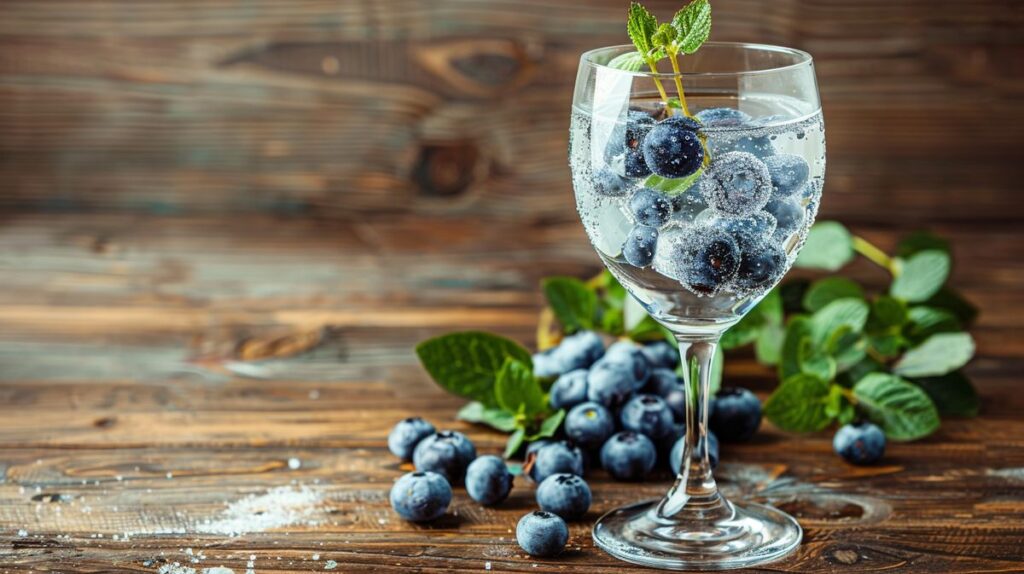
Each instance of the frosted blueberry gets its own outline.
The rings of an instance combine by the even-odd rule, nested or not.
[[[641,268],[649,266],[653,261],[655,255],[659,233],[657,228],[644,225],[637,225],[630,231],[625,242],[622,247],[623,256],[630,265]]]
[[[762,161],[752,154],[744,152],[729,152],[719,156],[714,160],[702,179],[701,188],[702,193],[709,206],[722,215],[737,216],[745,216],[752,215],[765,206],[771,197],[772,189],[771,178],[768,169]]]
[[[809,174],[809,165],[801,156],[793,154],[780,154],[766,158],[764,162],[769,171],[774,192],[776,197],[791,197],[798,191],[802,190],[808,180]]]

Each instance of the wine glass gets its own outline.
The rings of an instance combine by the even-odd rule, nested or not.
[[[707,453],[709,373],[718,340],[776,285],[794,261],[817,211],[825,168],[824,130],[811,55],[798,50],[755,44],[708,42],[697,53],[683,57],[680,74],[621,70],[608,64],[633,46],[604,47],[583,54],[578,71],[571,120],[570,159],[578,211],[589,239],[608,269],[655,320],[669,329],[678,341],[687,396],[685,446],[677,480],[663,499],[638,503],[611,511],[599,519],[592,532],[597,545],[614,556],[632,563],[670,569],[713,570],[744,567],[776,560],[797,549],[803,532],[794,518],[769,505],[730,502],[718,492]]]

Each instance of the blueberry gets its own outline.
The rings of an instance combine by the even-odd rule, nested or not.
[[[544,447],[557,441],[550,439],[539,439],[539,440],[531,442],[527,447],[524,454],[524,460],[527,460],[529,458],[530,454],[534,454]]]
[[[562,374],[567,371],[556,355],[556,348],[550,348],[543,351],[536,353],[532,356],[533,370],[535,375],[539,378],[553,378]]]
[[[584,475],[584,463],[582,451],[577,447],[566,441],[556,441],[542,447],[537,451],[533,466],[530,472],[531,478],[536,482],[541,482],[552,474],[562,473],[575,474],[580,476]]]
[[[804,208],[795,200],[790,198],[788,199],[773,199],[766,204],[764,210],[775,218],[777,222],[776,230],[773,235],[775,239],[781,242],[788,238],[792,234],[800,229],[804,222],[805,215]]]
[[[580,331],[564,338],[558,346],[556,353],[563,365],[567,367],[567,371],[578,369],[587,369],[604,355],[604,345],[600,335],[592,331]]]
[[[617,173],[607,166],[605,166],[596,171],[593,177],[592,184],[595,192],[601,195],[611,197],[619,197],[625,195],[629,190],[631,186],[630,181]]]
[[[645,384],[649,375],[650,367],[646,357],[638,345],[630,341],[618,341],[610,346],[606,354],[606,360],[612,362],[627,364],[635,376],[634,389],[637,390]]]
[[[875,424],[868,422],[859,422],[842,426],[834,436],[833,445],[835,452],[848,462],[858,465],[867,465],[877,462],[884,454],[886,443],[886,438],[882,430]]]
[[[643,225],[636,225],[631,229],[622,247],[623,256],[629,264],[639,268],[643,268],[648,266],[653,262],[659,233],[657,228]]]
[[[516,533],[516,538],[519,545],[527,554],[537,557],[552,557],[561,553],[568,541],[569,534],[567,525],[563,519],[555,514],[541,510],[533,512],[522,517],[517,524]]]
[[[739,137],[711,137],[709,143],[715,153],[725,153],[731,151],[741,151],[754,154],[759,157],[767,157],[772,155],[774,151],[768,136],[755,136],[743,135]],[[763,127],[762,119],[754,119],[744,112],[730,108],[714,108],[700,111],[695,117],[706,127],[711,128]]]
[[[551,388],[549,394],[549,402],[552,408],[557,409],[570,408],[587,400],[587,381],[588,371],[585,369],[578,369],[560,376],[555,382]]]
[[[692,119],[684,116],[675,116],[663,120],[650,129],[642,143],[643,155],[650,170],[660,176],[668,178],[681,178],[696,172],[702,165],[704,157],[704,148],[697,134],[700,124]]]
[[[715,224],[728,233],[735,239],[741,250],[745,253],[750,250],[754,249],[772,235],[776,227],[776,219],[768,213],[762,211],[746,217],[720,217],[715,220]]]
[[[676,374],[674,370],[667,368],[653,368],[651,372],[649,379],[643,390],[645,393],[656,395],[663,398],[668,395],[671,391],[681,389],[682,382]]]
[[[629,209],[638,223],[646,226],[659,227],[667,222],[673,211],[672,204],[667,196],[657,191],[646,188],[642,188],[634,193],[629,202]]]
[[[744,251],[741,262],[734,281],[736,287],[746,290],[760,289],[771,286],[780,279],[786,270],[787,256],[781,246],[773,240],[769,240],[758,246]]]
[[[809,173],[809,166],[806,160],[799,155],[791,154],[780,154],[766,158],[764,162],[770,173],[775,197],[790,197],[803,188],[808,181]]]
[[[648,437],[633,431],[623,431],[614,435],[606,441],[601,450],[600,457],[603,468],[617,480],[638,480],[647,476],[655,465],[657,456],[655,446]]]
[[[442,431],[422,439],[414,450],[413,461],[417,471],[432,471],[441,474],[451,484],[461,484],[465,476],[466,469],[472,460],[476,458],[476,450],[472,443],[461,433],[454,431]]]
[[[492,455],[486,455],[476,459],[467,468],[465,483],[467,492],[472,499],[483,505],[494,505],[506,499],[513,487],[513,476],[509,471],[504,461],[499,457]]]
[[[712,227],[700,226],[690,230],[682,244],[682,261],[685,265],[680,278],[685,285],[696,293],[709,295],[715,293],[736,274],[739,267],[741,254],[737,243],[728,233]]]
[[[431,521],[443,515],[447,509],[452,497],[452,491],[449,484],[442,475],[434,472],[424,472],[418,471],[405,474],[396,481],[390,492],[390,502],[393,509],[403,518],[410,521],[419,522]]]
[[[436,429],[432,424],[419,417],[410,417],[401,421],[394,426],[388,437],[388,449],[396,456],[404,460],[411,460],[416,445],[424,438],[435,433]]]
[[[588,373],[587,384],[587,400],[601,404],[606,407],[615,407],[623,404],[634,391],[636,378],[631,366],[620,362],[613,362],[603,359],[595,364]]]
[[[689,223],[694,221],[699,214],[708,208],[708,206],[701,192],[701,178],[690,187],[687,191],[675,196],[670,200],[673,208],[673,219],[682,223]]]
[[[538,487],[536,491],[536,501],[542,510],[556,514],[567,521],[578,520],[585,515],[591,504],[592,496],[589,486],[581,477],[573,474],[554,474],[545,479]]]
[[[666,403],[672,412],[674,417],[677,422],[681,422],[685,421],[686,400],[686,394],[682,387],[671,391],[663,397]]]
[[[722,108],[711,108],[703,110],[697,113],[694,117],[707,127],[737,127],[746,124],[752,120],[750,115],[737,109],[720,107]]]
[[[574,406],[565,417],[564,428],[566,435],[575,443],[585,448],[599,447],[615,430],[615,420],[609,411],[601,404],[594,402],[587,402]]]
[[[653,368],[675,369],[679,363],[679,350],[667,341],[658,341],[642,346],[640,349],[648,361],[649,365]]]
[[[640,433],[652,439],[660,439],[670,432],[674,423],[674,416],[670,408],[660,396],[649,394],[642,394],[634,397],[625,405],[621,413],[621,422],[624,429]]]
[[[717,156],[701,179],[701,191],[709,206],[722,215],[743,217],[753,214],[765,206],[771,197],[772,191],[771,177],[765,163],[753,155],[745,152],[729,152]]]
[[[725,442],[742,442],[750,439],[760,426],[762,415],[761,404],[758,398],[750,391],[742,388],[724,387],[718,391],[715,398],[714,407],[709,414],[709,426],[712,431]]]
[[[654,119],[645,112],[634,110],[628,110],[626,122],[617,122],[611,133],[605,154],[605,160],[616,167],[617,173],[622,176],[633,178],[645,177],[652,172],[646,163],[641,143],[654,125]]]
[[[682,437],[675,443],[669,456],[670,465],[673,473],[679,475],[685,444],[685,437]],[[709,432],[707,436],[707,444],[709,448],[708,456],[710,465],[713,470],[718,467],[720,455],[719,440],[713,432]],[[698,447],[697,452],[697,456],[702,456],[704,450]]]

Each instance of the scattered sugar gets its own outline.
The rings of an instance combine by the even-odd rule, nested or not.
[[[489,562],[485,562],[484,566],[485,570],[486,570],[490,571],[492,568],[492,563],[488,561]]]
[[[18,536],[23,538],[28,536],[28,534],[27,530],[23,529],[19,529],[17,533]]]
[[[331,570],[335,569],[338,565],[336,561],[332,560],[327,560],[324,566],[325,571],[326,570]]]
[[[301,460],[293,457],[288,459],[287,464],[290,469],[295,470],[301,468]]]
[[[184,566],[177,562],[172,563],[174,564],[166,564],[161,566],[158,570],[158,574],[196,574],[197,571],[193,568]]]
[[[312,560],[315,561],[319,561],[320,557],[321,556],[317,553],[316,553],[312,555]]]
[[[259,532],[300,523],[312,525],[318,522],[311,520],[321,500],[321,495],[308,487],[302,485],[296,489],[289,487],[280,487],[272,489],[261,495],[251,495],[230,504],[219,519],[206,521],[197,525],[196,532],[214,534],[238,535],[253,532]]]

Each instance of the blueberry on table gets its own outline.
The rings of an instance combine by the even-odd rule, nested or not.
[[[777,223],[773,236],[777,241],[782,242],[786,240],[789,236],[799,230],[803,225],[805,217],[805,209],[793,198],[788,198],[784,199],[773,199],[765,205],[764,210],[775,218]]]
[[[680,279],[684,285],[698,294],[713,295],[735,275],[739,267],[741,254],[737,242],[726,232],[713,227],[703,226],[691,229],[682,244],[682,259],[683,267]]]
[[[695,173],[702,165],[704,158],[704,147],[697,134],[700,124],[692,119],[684,116],[673,116],[658,123],[647,133],[643,140],[642,147],[646,165],[657,175],[668,178],[681,178]]]
[[[556,514],[567,521],[578,520],[585,515],[590,506],[592,498],[591,490],[585,480],[575,474],[556,474],[548,477],[539,485],[536,491],[536,500],[538,505],[542,510]]]
[[[673,447],[669,459],[670,466],[674,474],[679,474],[686,440],[685,436],[679,439]],[[709,463],[712,469],[718,468],[720,454],[719,441],[717,437],[713,432],[709,432],[707,436],[708,454]],[[703,457],[703,449],[698,445],[697,456]]]
[[[803,157],[793,154],[779,154],[763,159],[769,171],[774,192],[776,197],[790,197],[803,188],[809,179],[809,165]]]
[[[753,120],[749,114],[733,108],[719,107],[721,108],[711,108],[703,110],[695,114],[695,118],[705,127],[739,127]]]
[[[611,345],[607,350],[605,359],[609,362],[627,364],[635,376],[634,389],[637,390],[645,384],[649,375],[650,367],[646,357],[642,351],[640,346],[630,341],[622,340]]]
[[[649,364],[653,368],[675,369],[679,363],[679,350],[667,341],[658,341],[640,347],[641,351],[647,359]]]
[[[435,427],[420,417],[409,417],[396,424],[388,435],[388,447],[391,453],[403,460],[411,460],[416,446],[422,439],[437,432]]]
[[[723,387],[717,392],[714,407],[709,414],[709,427],[720,439],[726,442],[742,442],[750,439],[760,426],[762,415],[761,402],[753,393],[746,389],[734,387]]]
[[[672,412],[676,422],[685,422],[686,398],[685,390],[681,387],[679,389],[673,390],[666,394],[663,398]]]
[[[701,191],[709,206],[721,215],[740,217],[752,215],[766,205],[772,194],[771,176],[765,163],[752,154],[744,152],[729,152],[716,156],[701,180]]]
[[[615,432],[615,421],[611,413],[601,404],[594,402],[584,402],[573,407],[566,416],[564,424],[565,433],[573,442],[584,448],[591,448],[600,446],[610,436]]]
[[[533,372],[536,377],[541,378],[551,378],[559,376],[564,373],[570,371],[561,362],[559,357],[556,354],[556,348],[550,348],[532,355]]]
[[[657,456],[655,446],[651,440],[642,434],[631,431],[622,431],[609,438],[602,447],[600,457],[603,468],[617,480],[639,480],[645,478],[655,466]]]
[[[601,404],[606,407],[613,408],[624,403],[634,391],[636,380],[635,373],[630,365],[620,362],[613,362],[603,359],[590,368],[587,379],[587,400]]]
[[[671,409],[661,397],[651,394],[636,395],[623,408],[621,414],[621,422],[624,429],[640,433],[652,439],[659,439],[669,434],[672,430],[675,419]]]
[[[734,282],[735,286],[741,289],[748,290],[758,289],[771,286],[782,277],[785,271],[787,260],[786,253],[775,240],[769,240],[759,245],[744,251]]]
[[[418,471],[431,471],[442,475],[449,483],[454,485],[461,484],[465,476],[466,469],[472,460],[476,458],[476,450],[472,443],[461,433],[454,431],[442,431],[422,439],[416,447],[413,456],[413,463]]]
[[[663,398],[671,392],[675,390],[681,389],[682,381],[671,368],[654,368],[651,371],[648,381],[643,390],[644,393],[656,395]]]
[[[583,477],[584,471],[584,463],[582,451],[577,447],[567,441],[555,441],[538,449],[530,475],[535,482],[541,482],[549,476],[560,473],[576,474]]]
[[[540,510],[523,516],[519,521],[516,528],[516,538],[519,545],[527,554],[537,557],[552,557],[561,553],[568,541],[569,534],[567,525],[563,519],[556,514]]]
[[[465,485],[467,492],[472,499],[485,506],[496,504],[506,499],[512,488],[514,479],[502,458],[492,455],[486,455],[476,459],[468,466],[466,474]]]
[[[576,333],[565,337],[557,347],[556,355],[560,358],[561,362],[571,370],[588,368],[603,356],[605,351],[603,342],[600,335],[592,331],[579,331]]]
[[[555,409],[571,408],[587,400],[587,381],[588,371],[584,369],[577,369],[558,377],[549,392],[549,404]]]
[[[631,187],[630,181],[622,176],[616,173],[609,166],[603,166],[594,173],[592,183],[595,192],[601,195],[609,197],[618,197],[623,196],[628,192]]]
[[[424,522],[433,520],[443,515],[449,506],[452,496],[452,491],[449,484],[442,475],[434,472],[415,471],[404,475],[397,480],[390,491],[390,502],[393,509],[404,519],[415,522]]]
[[[868,422],[859,422],[845,425],[836,432],[833,442],[833,447],[836,453],[848,462],[857,465],[868,465],[877,462],[884,454],[886,443],[886,438],[882,430],[875,424]]]
[[[557,441],[550,439],[540,439],[529,443],[524,453],[524,460],[527,460],[531,454],[534,454],[544,447]]]
[[[638,223],[646,226],[659,227],[667,222],[673,211],[672,205],[668,197],[664,194],[648,188],[642,188],[635,192],[629,200],[629,207],[630,211]]]
[[[605,152],[605,160],[616,167],[618,174],[626,177],[633,178],[645,177],[651,174],[651,170],[646,163],[641,143],[654,125],[653,117],[644,112],[636,110],[629,110],[625,122],[617,122],[611,133]]]
[[[659,233],[657,228],[644,225],[636,225],[630,231],[622,247],[623,256],[630,265],[641,268],[647,267],[652,263],[655,255]]]

